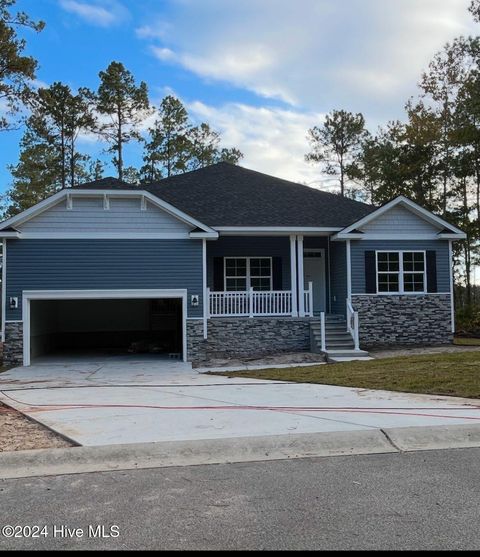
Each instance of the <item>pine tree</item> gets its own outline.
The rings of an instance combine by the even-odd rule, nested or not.
[[[97,126],[98,132],[110,145],[108,152],[114,154],[113,162],[117,169],[119,179],[123,179],[124,159],[124,146],[132,140],[142,140],[138,129],[139,125],[146,117],[149,111],[149,103],[147,85],[143,81],[137,86],[133,75],[119,62],[112,62],[105,71],[101,71],[99,75],[101,82],[96,97],[96,109],[103,118],[98,120]]]
[[[37,32],[41,31],[45,25],[42,21],[34,22],[23,12],[11,15],[10,10],[17,0],[0,0],[0,103],[7,107],[8,117],[17,112],[21,105],[29,101],[31,93],[31,82],[35,77],[38,64],[35,58],[23,55],[27,42],[17,36],[17,27],[24,27],[32,29]],[[10,129],[13,125],[7,116],[0,116],[0,131]]]
[[[346,195],[346,184],[349,177],[349,167],[354,164],[357,155],[366,136],[365,121],[362,113],[355,114],[342,110],[334,110],[325,117],[324,123],[320,126],[316,126],[308,130],[307,138],[312,150],[304,157],[308,162],[321,163],[323,172],[328,175],[338,177],[341,197]]]
[[[145,181],[154,181],[166,177],[185,172],[190,154],[190,144],[188,135],[191,126],[189,120],[187,111],[181,102],[176,98],[170,95],[162,100],[158,112],[158,117],[149,132],[149,139],[146,144],[144,158],[145,165],[142,169],[142,174]]]

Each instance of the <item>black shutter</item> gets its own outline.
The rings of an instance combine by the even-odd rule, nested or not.
[[[224,257],[213,257],[213,291],[224,291]]]
[[[436,293],[437,291],[437,277],[436,254],[436,250],[428,250],[426,253],[426,260],[427,282],[427,292]]]
[[[282,257],[272,257],[272,284],[273,290],[282,290],[283,283],[282,278]]]
[[[377,289],[376,284],[376,255],[375,251],[365,251],[365,285],[366,293],[376,293]]]

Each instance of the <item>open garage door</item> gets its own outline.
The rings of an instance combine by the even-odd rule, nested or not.
[[[86,291],[79,297],[67,298],[68,293],[49,300],[47,291],[40,295],[36,293],[25,297],[24,340],[24,365],[28,365],[45,356],[108,355],[126,355],[151,354],[159,357],[186,359],[185,346],[185,331],[184,298],[171,296],[162,298],[142,297],[139,291],[135,297],[95,297],[89,298]]]

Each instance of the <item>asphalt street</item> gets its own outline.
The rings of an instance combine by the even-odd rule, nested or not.
[[[0,481],[0,549],[323,549],[478,549],[480,545],[480,449],[460,449],[396,454],[302,459],[238,464],[197,466],[96,473]]]

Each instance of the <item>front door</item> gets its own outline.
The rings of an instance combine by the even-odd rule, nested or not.
[[[317,315],[321,312],[326,310],[326,298],[325,275],[325,249],[320,249],[316,250],[304,250],[304,287],[307,291],[309,282],[313,282],[313,310],[315,315]]]

